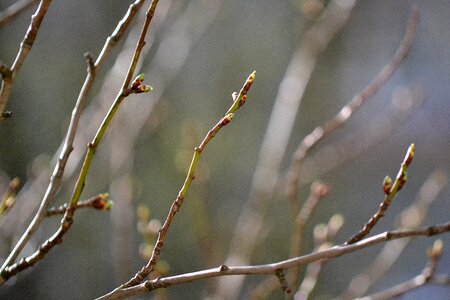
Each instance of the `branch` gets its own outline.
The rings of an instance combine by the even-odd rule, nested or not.
[[[11,68],[11,76],[7,78],[3,77],[2,85],[0,91],[0,122],[5,119],[4,114],[6,107],[11,91],[11,87],[17,74],[32,48],[42,21],[52,1],[50,0],[41,0],[37,10],[31,19],[31,23],[20,45],[19,51]]]
[[[78,201],[76,209],[83,208],[92,208],[98,210],[110,210],[112,207],[112,201],[108,200],[109,196],[107,193],[103,193],[105,194],[100,194],[93,197],[89,199],[81,201]],[[46,216],[49,217],[64,214],[67,210],[68,206],[67,203],[58,207],[48,208]]]
[[[114,294],[119,290],[138,284],[144,280],[154,270],[156,263],[159,258],[167,234],[174,217],[182,205],[187,192],[195,176],[194,175],[195,170],[201,155],[206,146],[209,142],[219,131],[222,127],[226,125],[232,120],[235,111],[241,107],[245,102],[247,98],[247,93],[253,82],[256,75],[255,71],[249,75],[249,76],[238,94],[233,96],[233,103],[226,113],[218,122],[207,134],[202,141],[199,146],[195,147],[193,157],[189,167],[185,181],[175,200],[172,204],[166,219],[159,232],[157,240],[150,259],[146,265],[131,279],[129,281],[110,293],[110,294]]]
[[[62,242],[62,238],[72,225],[73,221],[73,216],[77,207],[78,201],[84,188],[86,177],[96,150],[109,125],[123,100],[132,93],[138,93],[151,91],[151,87],[141,85],[144,78],[143,74],[138,75],[132,84],[131,79],[135,70],[141,51],[145,44],[145,37],[159,0],[153,0],[147,12],[146,18],[132,59],[125,79],[120,90],[108,112],[102,122],[93,140],[88,144],[85,158],[70,201],[59,228],[47,241],[42,244],[36,252],[26,258],[22,259],[19,263],[9,266],[5,263],[1,270],[0,285],[10,277],[23,270],[34,265],[40,260],[44,258],[45,254],[58,244]],[[91,70],[91,64],[88,63],[88,70]],[[118,28],[122,27],[119,24]]]
[[[306,223],[315,209],[320,200],[328,194],[329,190],[328,186],[315,180],[311,185],[310,189],[310,193],[308,197],[300,210],[295,210],[299,212],[295,218],[295,222],[294,231],[292,237],[290,252],[290,257],[295,257],[301,255],[301,249],[304,235],[304,231]],[[288,280],[290,284],[296,286],[298,278],[298,268],[292,268],[288,274]]]
[[[446,284],[449,285],[450,283],[448,276],[444,275],[445,276],[439,275],[435,276],[434,274],[437,266],[438,260],[442,252],[443,246],[442,240],[436,240],[431,248],[428,249],[427,254],[429,258],[427,264],[420,274],[413,278],[409,280],[399,284],[393,287],[377,293],[357,299],[364,300],[380,300],[389,299],[400,296],[404,294],[422,286],[428,283]],[[446,276],[446,280],[444,279]]]
[[[405,58],[411,47],[415,33],[419,15],[419,11],[417,7],[413,6],[404,37],[392,59],[376,76],[369,85],[358,94],[346,105],[340,111],[340,112],[322,126],[317,127],[303,139],[293,156],[287,179],[287,195],[291,203],[297,202],[298,188],[302,163],[304,159],[316,144],[325,137],[338,128],[344,125],[346,121],[350,118],[357,109],[369,99],[376,94],[391,76]]]
[[[35,4],[38,0],[18,0],[18,1],[12,4],[4,10],[0,12],[0,27],[4,26],[13,20],[16,16],[29,7]]]
[[[142,5],[145,0],[137,0],[130,5],[124,17],[118,24],[112,35],[108,37],[94,65],[92,65],[92,58],[90,54],[86,54],[87,66],[87,76],[79,94],[77,101],[73,110],[70,122],[62,149],[50,179],[50,182],[44,195],[37,213],[36,214],[26,230],[17,243],[0,269],[0,275],[6,267],[14,262],[29,240],[40,226],[46,215],[49,204],[53,199],[60,187],[66,164],[73,148],[73,144],[81,113],[86,103],[88,94],[95,79],[98,69],[105,60],[113,47],[122,36],[130,23]]]
[[[252,178],[249,194],[234,229],[230,243],[230,248],[226,262],[232,264],[247,264],[252,256],[256,242],[264,225],[264,220],[269,208],[278,181],[280,177],[281,163],[284,157],[303,95],[320,54],[324,51],[331,40],[346,23],[354,4],[342,5],[338,3],[340,1],[332,0],[328,5],[319,21],[313,24],[306,32],[294,52],[282,80],[279,85],[275,101],[261,147],[259,151],[257,163]],[[238,278],[233,278],[234,283],[223,277],[217,284],[216,297],[237,298],[243,281]]]
[[[352,299],[363,296],[371,285],[375,283],[386,274],[410,242],[410,239],[402,239],[384,245],[383,249],[379,253],[377,257],[373,260],[371,264],[364,272],[354,276],[346,290],[337,298],[342,300],[347,299]],[[448,175],[439,169],[433,172],[422,186],[414,202],[408,207],[399,213],[398,223],[396,227],[399,229],[410,228],[421,226],[426,217],[430,206],[442,190],[447,186],[448,180]]]
[[[216,268],[166,277],[162,277],[151,280],[144,281],[138,285],[124,289],[118,290],[113,294],[101,296],[96,300],[103,300],[122,299],[133,296],[139,295],[161,288],[167,288],[174,285],[198,281],[209,278],[234,275],[249,275],[276,274],[277,271],[291,268],[298,265],[307,264],[317,261],[334,258],[388,241],[404,238],[422,236],[429,236],[446,233],[450,231],[450,222],[445,223],[432,226],[409,230],[388,231],[365,239],[354,244],[337,246],[314,253],[274,263],[268,264],[249,266],[235,266],[235,267],[223,265]]]
[[[384,215],[390,204],[396,195],[398,191],[400,191],[407,179],[407,170],[409,166],[412,161],[414,154],[414,143],[409,147],[401,166],[401,167],[393,184],[389,176],[386,176],[384,181],[383,186],[385,193],[385,198],[380,205],[378,210],[373,216],[364,226],[361,230],[350,238],[345,244],[352,244],[359,241],[369,234],[371,229],[373,228]]]
[[[336,236],[339,231],[342,227],[344,220],[342,215],[337,214],[332,216],[327,225],[325,226],[322,224],[317,225],[314,230],[314,238],[315,248],[312,252],[318,252],[324,249],[329,248]],[[295,294],[294,298],[297,300],[310,299],[310,295],[314,289],[317,284],[322,268],[322,266],[325,260],[319,260],[308,265],[305,273],[304,278],[298,290]]]

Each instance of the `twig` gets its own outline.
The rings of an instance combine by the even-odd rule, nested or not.
[[[11,92],[11,88],[16,76],[25,60],[30,52],[35,40],[40,27],[42,21],[52,1],[50,0],[41,0],[41,1],[34,15],[32,16],[30,25],[20,45],[20,47],[14,62],[10,70],[11,71],[10,76],[5,76],[5,73],[2,73],[3,77],[2,83],[0,91],[0,122],[5,119],[4,114],[9,97]]]
[[[353,159],[380,145],[405,123],[406,120],[412,116],[413,112],[417,111],[426,99],[425,87],[420,84],[414,83],[407,86],[398,86],[393,90],[391,98],[390,105],[385,107],[381,113],[364,123],[362,127],[354,131],[348,133],[343,137],[334,142],[329,143],[320,149],[313,155],[308,155],[302,163],[302,174],[299,187],[319,178],[340,166],[344,163]]]
[[[361,240],[370,233],[370,231],[378,222],[384,215],[390,204],[396,195],[401,189],[404,185],[407,179],[407,171],[408,167],[412,161],[414,154],[414,144],[411,144],[408,149],[400,169],[394,182],[387,176],[384,181],[383,186],[386,196],[380,205],[378,211],[369,220],[360,231],[351,237],[345,244],[351,244]]]
[[[100,194],[93,197],[89,199],[81,201],[78,201],[76,210],[77,209],[82,208],[92,208],[98,210],[110,210],[112,207],[112,202],[108,200],[109,196],[107,193],[103,193],[105,194]],[[58,207],[49,208],[47,211],[47,217],[64,214],[66,211],[68,207],[67,203]]]
[[[321,199],[326,196],[328,192],[328,187],[324,184],[316,181],[311,184],[310,190],[310,194],[303,205],[301,209],[295,211],[299,211],[295,219],[295,223],[294,232],[292,238],[290,253],[289,257],[295,257],[301,255],[301,248],[304,235],[304,229],[307,221],[310,217],[315,208]],[[288,274],[288,279],[289,283],[293,286],[297,286],[298,271],[298,267],[293,267]]]
[[[370,266],[362,273],[354,276],[346,290],[337,298],[342,300],[347,299],[353,299],[361,296],[388,271],[409,243],[411,239],[401,239],[385,244],[383,248]],[[420,226],[425,219],[430,205],[437,197],[443,188],[447,186],[448,180],[448,175],[440,170],[433,172],[422,186],[415,201],[408,207],[403,210],[399,215],[399,219],[397,229],[412,228]]]
[[[249,194],[235,227],[230,244],[230,249],[225,264],[248,264],[263,226],[265,217],[269,209],[280,174],[282,160],[283,160],[303,95],[319,56],[339,30],[343,27],[349,16],[354,4],[349,2],[343,5],[335,1],[330,1],[321,19],[309,28],[294,51],[288,67],[279,86],[274,105],[258,156],[258,160],[253,175]],[[217,284],[216,297],[221,298],[236,298],[243,283],[242,278],[221,278]]]
[[[291,203],[297,202],[298,186],[300,178],[301,166],[304,159],[307,155],[318,142],[335,130],[343,125],[364,102],[372,97],[385,83],[399,66],[406,56],[410,49],[412,44],[419,15],[419,11],[417,7],[413,6],[404,37],[390,62],[378,73],[371,83],[352,99],[348,104],[343,107],[337,115],[323,125],[316,128],[303,139],[293,156],[287,179],[287,196]]]
[[[36,252],[26,258],[22,259],[20,262],[10,266],[2,267],[0,275],[0,284],[17,273],[27,268],[32,266],[44,257],[46,253],[56,245],[62,242],[62,238],[72,225],[73,221],[73,217],[80,197],[85,184],[86,177],[96,150],[109,125],[123,100],[132,93],[150,92],[151,87],[141,85],[144,78],[142,74],[138,75],[132,84],[131,79],[135,70],[141,51],[145,44],[145,37],[159,0],[153,0],[147,12],[146,18],[138,41],[128,70],[125,79],[119,92],[110,109],[103,120],[93,140],[88,145],[84,161],[81,169],[68,207],[61,222],[59,229],[46,241],[42,244]]]
[[[321,260],[334,258],[388,241],[404,238],[422,236],[430,236],[438,234],[442,234],[450,231],[450,222],[416,229],[407,230],[389,231],[370,237],[351,245],[341,245],[314,253],[274,263],[268,264],[249,266],[229,266],[223,265],[219,267],[205,270],[166,277],[161,277],[151,280],[144,281],[138,285],[124,289],[119,290],[112,294],[102,296],[96,299],[101,300],[121,299],[146,293],[161,288],[166,288],[175,285],[197,281],[209,278],[234,275],[251,275],[274,274],[278,270],[284,270],[297,265],[306,264]]]
[[[443,246],[442,240],[436,240],[431,248],[429,248],[427,252],[428,260],[427,264],[420,274],[413,278],[388,289],[382,291],[371,295],[360,298],[357,299],[361,300],[380,300],[389,299],[400,296],[424,285],[428,283],[433,282],[435,270],[440,256],[442,252]],[[447,276],[447,282],[443,280],[441,284],[450,284]]]
[[[17,193],[19,189],[20,181],[21,180],[17,177],[16,177],[12,180],[11,180],[8,186],[8,190],[4,194],[0,203],[0,216],[2,216],[8,212],[12,207],[14,205]]]
[[[315,248],[312,252],[318,252],[324,249],[330,248],[331,243],[335,238],[337,234],[342,227],[344,220],[342,215],[336,214],[330,218],[327,226],[323,226],[317,225],[314,231]],[[297,300],[309,299],[311,293],[315,287],[319,278],[320,273],[322,269],[322,264],[326,261],[320,260],[312,263],[308,265],[304,278],[298,290],[294,295],[294,299]]]
[[[87,76],[79,94],[77,101],[73,110],[71,118],[63,146],[52,174],[50,180],[49,184],[36,214],[2,266],[0,273],[9,265],[13,263],[27,243],[39,227],[42,222],[45,218],[49,204],[53,200],[56,193],[60,188],[63,175],[67,161],[73,149],[73,143],[81,114],[87,100],[88,93],[95,79],[98,69],[105,60],[113,47],[122,36],[133,18],[145,0],[137,0],[130,5],[125,15],[113,32],[107,39],[94,65],[92,65],[92,58],[90,54],[85,54],[88,68]]]
[[[144,280],[154,269],[156,263],[159,258],[167,234],[174,217],[182,205],[187,192],[194,177],[194,173],[202,152],[210,140],[218,133],[221,128],[229,123],[232,119],[236,110],[240,108],[245,102],[247,98],[247,93],[253,82],[256,75],[255,71],[249,75],[249,76],[240,91],[239,94],[233,97],[234,102],[225,114],[219,121],[207,134],[202,141],[199,146],[195,147],[193,157],[189,167],[185,181],[175,200],[172,204],[166,219],[159,231],[158,237],[150,259],[146,265],[131,279],[129,281],[110,293],[111,295],[122,289],[138,284]]]
[[[16,16],[29,7],[35,4],[38,0],[18,0],[18,1],[12,4],[4,10],[0,12],[0,27],[1,27],[12,21]]]

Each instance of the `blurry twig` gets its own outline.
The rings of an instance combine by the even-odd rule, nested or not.
[[[113,295],[107,295],[97,298],[97,300],[116,299],[122,299],[129,297],[147,293],[154,290],[162,288],[167,288],[171,286],[222,276],[240,275],[275,274],[279,269],[284,270],[292,267],[296,265],[307,264],[317,261],[334,258],[385,242],[397,239],[422,236],[430,236],[438,234],[442,234],[450,231],[450,222],[427,227],[422,227],[417,229],[389,231],[370,237],[364,239],[354,244],[334,246],[334,247],[314,253],[278,262],[263,265],[243,266],[232,266],[222,265],[216,268],[203,270],[195,272],[165,277],[159,277],[155,279],[145,281],[137,285],[127,288],[119,290]],[[439,278],[443,281],[446,279]]]
[[[342,215],[337,214],[331,217],[326,226],[317,225],[314,231],[314,236],[315,248],[312,252],[318,252],[322,250],[330,248],[332,243],[340,229],[341,229],[344,222],[344,219]],[[324,260],[319,260],[308,265],[304,278],[297,292],[295,293],[294,298],[296,300],[304,300],[308,299],[311,293],[317,284]]]
[[[137,0],[130,5],[125,15],[113,32],[107,39],[97,59],[94,64],[91,54],[86,54],[87,64],[87,76],[83,85],[72,113],[71,119],[60,155],[52,173],[49,184],[39,207],[38,211],[2,266],[0,273],[8,266],[13,263],[27,243],[39,227],[42,222],[45,218],[49,204],[52,200],[59,189],[61,185],[62,178],[67,161],[73,149],[73,143],[81,114],[87,100],[88,93],[95,79],[98,69],[102,64],[115,44],[120,40],[131,21],[139,9],[142,5],[144,0]]]
[[[357,275],[353,278],[346,291],[339,296],[338,299],[353,299],[361,296],[388,271],[409,243],[411,239],[402,239],[391,242],[385,245],[373,262],[365,272]],[[437,197],[440,192],[448,184],[448,175],[440,170],[433,172],[422,186],[416,199],[411,205],[403,210],[399,215],[399,220],[397,226],[398,229],[418,227],[423,223],[430,205]]]
[[[319,56],[334,36],[345,24],[355,3],[355,0],[339,1],[332,0],[328,5],[323,14],[322,18],[308,29],[300,43],[295,50],[285,74],[279,86],[275,102],[260,150],[256,167],[253,176],[249,194],[235,227],[231,242],[226,264],[248,264],[264,222],[279,176],[281,165],[303,95]],[[235,277],[231,278],[221,278],[217,284],[216,297],[236,298],[243,283],[243,277]]]
[[[5,111],[7,104],[11,91],[12,85],[14,81],[16,76],[27,57],[33,45],[40,27],[42,21],[52,1],[50,0],[41,0],[41,1],[36,11],[32,17],[31,22],[27,31],[20,45],[20,47],[12,66],[6,73],[4,68],[2,66],[2,84],[0,90],[0,124],[8,114],[5,115]]]
[[[391,299],[395,297],[398,297],[424,285],[428,283],[446,284],[450,284],[447,274],[447,280],[441,280],[444,278],[438,274],[435,281],[435,271],[438,261],[443,249],[443,244],[442,240],[438,239],[434,243],[432,247],[428,249],[427,253],[428,259],[428,263],[419,275],[409,280],[390,288],[385,290],[362,298],[357,298],[360,300],[378,300]]]
[[[77,205],[77,209],[82,208],[92,208],[98,210],[110,210],[112,206],[112,202],[108,200],[109,196],[107,193],[103,193],[105,194],[100,194],[93,197],[89,199],[81,201],[78,201]],[[69,206],[66,204],[64,204],[58,207],[49,208],[47,211],[47,215],[45,216],[50,217],[56,215],[64,214]]]
[[[12,207],[14,205],[17,193],[19,189],[20,181],[18,177],[15,177],[15,178],[11,180],[8,186],[8,190],[4,194],[0,203],[0,216],[2,216],[8,212]]]
[[[301,248],[304,235],[304,230],[306,223],[314,209],[321,199],[327,195],[329,190],[327,186],[317,181],[316,181],[311,184],[310,193],[308,197],[300,210],[295,210],[299,212],[295,218],[295,224],[294,231],[292,237],[290,253],[289,257],[298,257],[301,253]],[[288,274],[288,281],[291,286],[296,286],[298,281],[298,267],[293,267]]]
[[[386,176],[383,183],[383,188],[386,195],[384,199],[381,203],[378,210],[369,220],[360,231],[351,237],[345,244],[351,244],[355,243],[359,241],[369,234],[371,230],[385,214],[385,213],[393,199],[402,188],[406,182],[407,178],[407,171],[409,166],[412,161],[414,154],[414,144],[411,144],[408,149],[399,171],[394,182],[393,183],[389,176]]]
[[[85,158],[70,201],[60,225],[57,231],[46,241],[41,245],[37,251],[28,257],[13,265],[9,265],[5,263],[1,270],[0,284],[5,282],[8,278],[25,269],[32,266],[44,257],[48,251],[58,244],[62,242],[62,238],[72,225],[73,221],[73,216],[77,207],[77,204],[84,187],[86,177],[96,150],[109,125],[123,100],[131,94],[136,93],[147,92],[151,90],[151,86],[141,85],[144,79],[143,74],[138,75],[132,83],[132,78],[142,49],[145,45],[145,37],[159,0],[153,0],[151,3],[147,12],[145,21],[130,64],[121,88],[92,141],[88,144]],[[90,64],[91,60],[88,58],[88,73],[92,76],[94,64]],[[122,27],[118,26],[119,30]],[[125,21],[129,19],[125,18]]]
[[[18,0],[2,11],[0,13],[0,27],[1,27],[12,21],[13,19],[23,11],[29,7],[35,4],[38,0]]]
[[[105,298],[114,297],[116,293],[128,287],[136,285],[142,282],[149,274],[153,272],[162,250],[166,236],[174,217],[182,205],[185,197],[192,181],[195,178],[194,173],[201,155],[204,149],[209,142],[219,131],[222,127],[226,125],[232,120],[235,111],[241,107],[245,102],[247,98],[247,93],[253,82],[256,75],[255,71],[249,75],[249,76],[238,94],[234,98],[233,104],[225,114],[211,130],[207,134],[199,145],[200,146],[195,147],[194,152],[185,181],[175,200],[172,204],[166,219],[159,231],[158,237],[150,259],[146,265],[131,279],[127,282],[108,294],[104,296]]]
[[[355,158],[378,145],[387,138],[405,122],[423,103],[425,99],[425,94],[424,87],[420,84],[413,84],[409,86],[399,86],[394,89],[391,102],[390,107],[365,123],[364,127],[348,134],[340,140],[326,145],[320,149],[312,156],[306,157],[302,164],[302,176],[300,179],[300,186],[312,181],[335,169],[345,162]]]
[[[317,127],[308,135],[303,139],[293,156],[287,180],[287,195],[291,203],[297,202],[298,188],[302,163],[305,157],[318,142],[333,131],[342,126],[351,116],[365,101],[373,96],[385,83],[399,66],[411,48],[419,15],[418,9],[414,5],[409,19],[405,35],[391,61],[381,70],[367,87],[353,98],[347,105],[343,107],[337,115],[322,126]]]

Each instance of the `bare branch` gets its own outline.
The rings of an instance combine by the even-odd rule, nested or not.
[[[306,223],[315,209],[320,200],[328,194],[329,189],[326,185],[316,181],[311,184],[310,193],[308,197],[303,205],[301,209],[296,209],[298,212],[297,216],[295,216],[295,224],[294,231],[292,235],[291,247],[290,252],[290,257],[298,257],[301,253],[301,249],[304,235],[304,231]],[[293,267],[288,274],[288,280],[291,285],[295,286],[297,285],[298,271],[298,267]]]
[[[361,230],[350,238],[345,244],[351,244],[361,240],[370,233],[370,231],[378,222],[384,215],[390,204],[396,195],[398,191],[402,188],[405,183],[407,179],[407,170],[409,165],[412,161],[414,154],[414,143],[409,147],[401,166],[401,167],[394,182],[387,176],[384,181],[383,186],[385,193],[385,199],[381,203],[377,212],[373,216],[364,226]]]
[[[25,35],[23,40],[20,45],[19,51],[11,68],[11,77],[3,78],[2,85],[0,91],[0,123],[4,118],[3,114],[5,111],[6,107],[10,94],[12,85],[16,76],[27,57],[33,45],[40,27],[42,21],[52,1],[50,0],[41,0],[37,10],[31,19],[31,23]]]
[[[58,244],[62,242],[62,238],[72,225],[73,221],[73,216],[77,207],[77,204],[84,187],[86,177],[96,150],[108,127],[123,100],[132,93],[146,92],[150,90],[150,86],[142,86],[141,84],[144,79],[142,73],[131,84],[131,79],[135,70],[141,51],[145,44],[145,37],[157,6],[159,0],[153,0],[147,12],[146,18],[129,67],[124,81],[121,88],[92,141],[87,147],[85,158],[70,201],[63,218],[61,221],[61,225],[55,233],[45,242],[41,245],[37,251],[28,257],[21,260],[19,263],[9,266],[15,258],[10,255],[2,267],[1,271],[0,284],[4,282],[10,277],[23,270],[34,265],[40,260],[44,258],[45,254]],[[42,202],[40,208],[34,220],[39,220],[45,216],[46,210],[40,216],[40,211],[43,206]],[[88,72],[91,68],[90,60],[88,55]],[[29,228],[36,229],[32,223]],[[87,78],[85,82],[93,83]],[[93,76],[93,73],[89,73],[88,76]],[[26,236],[27,231],[22,238]],[[132,8],[130,5],[129,12]],[[121,22],[118,24],[125,24]],[[19,254],[20,250],[16,253]]]
[[[199,145],[194,150],[194,154],[184,183],[175,200],[172,204],[166,219],[159,232],[157,240],[150,259],[146,265],[130,280],[111,293],[112,295],[118,290],[138,284],[144,280],[154,269],[156,263],[159,258],[162,249],[164,245],[165,238],[172,222],[176,214],[182,205],[187,192],[193,179],[195,178],[194,173],[202,152],[211,139],[217,134],[222,127],[226,125],[232,120],[235,111],[241,107],[245,102],[247,98],[247,93],[253,82],[256,75],[255,71],[249,75],[249,76],[240,91],[239,94],[234,97],[232,106],[228,110],[224,116],[218,122],[207,134]]]
[[[389,270],[410,242],[410,239],[402,239],[385,244],[383,248],[366,271],[355,276],[351,281],[346,291],[341,294],[338,298],[342,300],[347,299],[353,299],[361,296]],[[406,208],[399,214],[398,219],[397,229],[412,228],[418,227],[422,224],[426,217],[429,207],[448,183],[448,175],[441,170],[434,171],[422,186],[415,201],[410,206]]]
[[[216,268],[166,277],[161,277],[143,282],[138,285],[124,289],[119,290],[112,294],[101,296],[96,300],[104,300],[121,299],[146,293],[161,288],[167,288],[171,286],[197,281],[209,278],[234,275],[251,275],[274,274],[279,270],[285,270],[297,265],[308,264],[317,261],[334,258],[385,242],[398,239],[421,236],[429,236],[446,233],[450,231],[450,222],[445,223],[432,226],[408,230],[388,231],[365,239],[353,244],[336,246],[328,249],[302,256],[289,259],[274,263],[268,264],[249,266],[229,266],[223,265]]]
[[[261,147],[259,151],[257,164],[253,176],[249,194],[235,227],[230,244],[230,248],[226,262],[232,264],[247,264],[252,254],[260,232],[263,228],[264,220],[273,197],[276,185],[280,176],[281,165],[291,134],[303,95],[319,56],[339,30],[345,25],[355,2],[347,0],[345,4],[338,1],[330,1],[321,18],[308,29],[295,50],[283,78],[280,83],[274,105]],[[217,284],[217,297],[237,298],[242,282],[241,278],[221,278]]]
[[[418,7],[413,6],[404,37],[392,59],[376,76],[369,85],[358,94],[346,105],[342,108],[338,114],[322,126],[317,127],[303,139],[293,156],[290,168],[288,173],[287,194],[289,200],[293,203],[297,201],[298,185],[300,178],[301,166],[304,159],[307,155],[318,142],[335,130],[345,124],[345,123],[361,105],[377,93],[380,88],[384,85],[405,58],[411,47],[419,15]]]
[[[13,263],[32,236],[40,226],[46,215],[49,204],[54,198],[61,185],[62,178],[68,159],[73,148],[73,143],[81,114],[87,100],[88,93],[95,79],[97,71],[100,66],[106,58],[116,41],[122,37],[124,32],[139,9],[145,0],[137,0],[130,5],[127,12],[110,37],[106,41],[101,52],[94,65],[92,65],[92,57],[89,55],[86,56],[88,68],[87,76],[79,94],[77,101],[73,110],[68,129],[63,146],[56,165],[51,176],[49,184],[36,214],[2,266],[0,273],[9,265]]]
[[[443,248],[443,244],[441,240],[436,240],[431,248],[427,252],[429,259],[427,264],[420,274],[413,278],[409,280],[399,284],[391,288],[385,290],[362,298],[357,298],[360,300],[380,300],[389,299],[400,296],[407,293],[428,283],[446,284],[450,284],[447,274],[447,280],[443,280],[442,276],[434,277],[435,270],[440,256]]]

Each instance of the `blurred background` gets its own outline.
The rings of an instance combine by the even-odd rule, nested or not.
[[[311,181],[318,179],[329,187],[329,193],[318,205],[306,224],[303,251],[308,254],[314,247],[312,233],[316,224],[325,223],[336,213],[342,214],[346,221],[332,242],[339,244],[355,233],[376,210],[383,197],[382,182],[386,174],[394,178],[409,145],[415,143],[416,155],[410,168],[408,181],[382,220],[373,230],[373,234],[396,228],[403,211],[421,197],[428,207],[423,226],[449,221],[450,204],[447,174],[450,164],[450,100],[450,34],[450,7],[447,1],[349,1],[291,0],[287,1],[251,0],[161,0],[147,38],[147,44],[137,72],[146,74],[146,83],[154,87],[153,93],[134,95],[125,100],[96,153],[82,197],[86,199],[97,194],[108,192],[114,205],[110,212],[82,209],[77,211],[73,225],[61,243],[33,268],[21,273],[0,288],[0,299],[87,299],[100,296],[130,278],[143,265],[154,240],[154,233],[163,221],[184,180],[194,148],[232,103],[231,93],[239,90],[252,70],[258,71],[246,104],[235,115],[233,121],[214,138],[202,155],[194,181],[183,206],[173,222],[161,257],[160,274],[174,275],[217,266],[230,259],[233,249],[239,252],[240,216],[253,205],[263,218],[247,260],[251,264],[270,263],[288,258],[294,224],[290,205],[285,196],[286,176],[293,154],[304,137],[316,127],[331,118],[372,80],[394,54],[403,37],[412,4],[420,8],[420,20],[410,53],[389,81],[350,118],[344,126],[319,143],[304,161],[298,203],[305,203]],[[4,193],[12,178],[20,177],[22,187],[10,212],[0,220],[0,256],[3,261],[26,227],[43,195],[70,120],[70,115],[86,74],[85,52],[89,51],[96,58],[105,41],[125,13],[131,1],[53,1],[32,50],[16,79],[8,106],[14,116],[0,125],[0,193]],[[67,166],[62,187],[53,203],[56,207],[69,200],[85,150],[118,91],[125,75],[144,17],[146,2],[141,12],[99,71],[81,121],[73,151]],[[413,239],[383,277],[368,288],[367,294],[382,290],[418,275],[427,263],[426,250],[438,237],[444,241],[444,251],[437,267],[437,273],[450,274],[450,235]],[[311,297],[316,300],[342,297],[352,279],[370,266],[384,245],[380,245],[326,262]],[[11,66],[28,25],[35,6],[0,28],[0,61]],[[192,299],[223,296],[219,288],[233,283],[212,279],[173,287],[142,298]],[[401,299],[443,299],[450,294],[449,286],[428,285],[404,295]],[[51,217],[21,254],[29,254],[58,228],[60,217]],[[229,298],[248,299],[266,276],[247,277]],[[324,38],[311,29],[326,23],[327,18],[336,18],[323,49],[308,49],[308,41]],[[277,99],[284,99],[288,114],[270,118]],[[266,295],[270,299],[282,299],[284,293],[277,286]],[[1,0],[0,12],[15,1]],[[253,175],[257,169],[266,171],[262,177]],[[423,218],[415,213],[412,220]],[[266,135],[268,125],[273,132]]]

